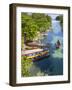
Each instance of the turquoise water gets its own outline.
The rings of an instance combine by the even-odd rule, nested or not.
[[[44,36],[44,39],[43,37],[41,42],[44,44],[45,44],[49,43],[50,45],[50,49],[49,47],[50,52],[50,56],[47,58],[45,58],[39,61],[33,62],[33,65],[30,69],[30,74],[31,72],[32,76],[39,76],[43,75],[41,76],[48,75],[62,75],[63,73],[63,34],[61,26],[59,21],[53,20],[52,21],[52,30],[47,32],[47,34],[48,35]],[[59,40],[61,44],[61,47],[58,49],[56,49],[55,44],[57,41],[58,40]]]

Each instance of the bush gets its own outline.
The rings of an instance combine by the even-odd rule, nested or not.
[[[27,76],[25,77],[30,76],[32,75],[30,73],[29,70],[33,63],[32,64],[32,60],[27,58],[27,56],[22,56],[21,59],[21,72],[22,76]]]

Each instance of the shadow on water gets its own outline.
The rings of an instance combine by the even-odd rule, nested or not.
[[[63,62],[62,58],[56,58],[51,57],[47,58],[37,62],[34,62],[34,65],[40,69],[41,71],[42,72],[46,75],[62,75],[63,73]]]

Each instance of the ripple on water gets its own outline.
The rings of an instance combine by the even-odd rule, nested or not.
[[[52,55],[52,57],[57,58],[63,58],[62,50],[61,49],[57,49],[57,51],[56,49]]]

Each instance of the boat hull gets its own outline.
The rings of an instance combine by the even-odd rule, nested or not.
[[[42,56],[34,58],[33,59],[32,61],[34,62],[42,60],[45,58],[47,58],[51,55],[44,55],[46,56]]]

